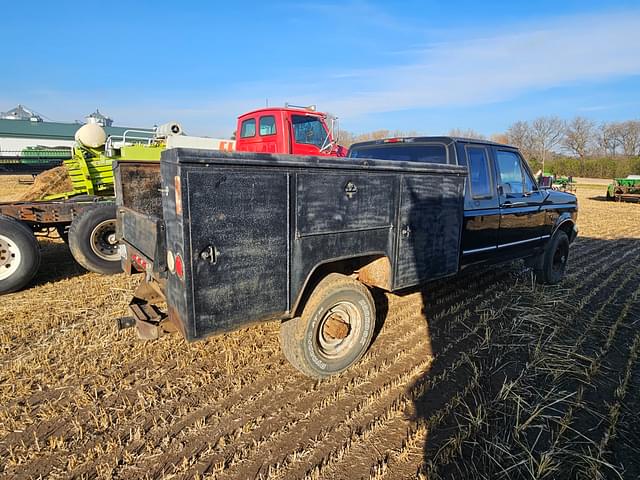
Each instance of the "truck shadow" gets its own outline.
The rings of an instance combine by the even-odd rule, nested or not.
[[[39,242],[41,250],[41,261],[39,269],[34,278],[26,288],[37,286],[56,281],[71,278],[87,273],[74,259],[67,244],[58,239],[40,238]]]
[[[538,438],[517,437],[515,414],[505,407],[504,389],[527,373],[534,359],[537,342],[544,343],[552,328],[543,321],[533,327],[518,321],[522,315],[545,316],[541,306],[556,298],[554,292],[568,292],[567,281],[559,285],[531,288],[533,277],[522,261],[492,267],[471,267],[458,276],[426,284],[416,290],[420,293],[433,359],[430,368],[408,386],[407,393],[413,405],[404,415],[412,422],[409,432],[422,430],[425,435],[422,464],[417,478],[526,478],[527,462],[517,465],[523,442],[534,445],[530,453],[536,457],[542,456],[551,448],[549,435],[536,431]],[[638,239],[609,240],[579,237],[578,242],[572,246],[573,262],[579,262],[582,268],[601,257],[605,251],[622,251],[637,248]],[[525,401],[541,402],[559,386],[542,382],[528,393],[532,396]],[[640,462],[627,452],[614,453],[620,465],[623,457],[627,468],[640,472]],[[611,293],[604,288],[590,303],[601,304]],[[613,306],[623,309],[624,301],[619,301],[630,292],[621,292]],[[599,281],[597,275],[589,285],[584,285],[583,292],[589,292]],[[586,305],[576,317],[587,319],[590,306]],[[571,284],[581,286],[586,280],[574,278]],[[584,429],[578,435],[598,437]],[[556,342],[560,346],[570,340],[563,337]],[[567,273],[571,274],[575,266],[570,260]],[[498,446],[491,444],[492,438],[504,442]],[[578,385],[563,385],[570,392]],[[578,303],[572,296],[566,304]],[[579,332],[569,332],[572,337],[579,336]],[[562,475],[552,478],[573,478]],[[510,465],[514,470],[505,473]],[[632,291],[638,286],[629,285]],[[559,325],[565,320],[558,318]]]

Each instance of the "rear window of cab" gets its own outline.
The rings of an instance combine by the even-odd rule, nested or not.
[[[349,152],[349,156],[353,158],[368,158],[388,160],[416,162],[438,164],[447,164],[447,155],[446,146],[439,144],[413,144],[409,145],[394,143],[392,144],[379,144],[357,147]]]

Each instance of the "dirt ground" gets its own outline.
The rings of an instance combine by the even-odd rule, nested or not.
[[[303,377],[286,362],[277,345],[278,323],[268,323],[188,345],[176,335],[153,342],[139,341],[132,329],[118,333],[113,319],[123,314],[136,278],[120,275],[109,277],[86,273],[73,262],[63,242],[44,240],[42,268],[31,288],[0,298],[0,475],[4,478],[106,478],[327,479],[388,478],[584,479],[640,477],[640,232],[640,205],[603,202],[604,189],[578,189],[580,237],[572,246],[567,278],[559,287],[539,287],[522,265],[468,271],[466,275],[432,284],[403,296],[376,293],[380,328],[372,347],[359,364],[338,377],[319,382]],[[0,196],[10,194],[8,185],[0,176]]]

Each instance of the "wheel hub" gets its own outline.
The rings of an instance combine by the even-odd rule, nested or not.
[[[91,250],[99,257],[108,261],[116,261],[119,259],[119,255],[117,241],[115,233],[116,227],[116,222],[113,218],[102,222],[97,225],[92,232],[91,237]]]
[[[0,280],[10,277],[18,268],[21,261],[21,256],[20,251],[15,243],[9,238],[3,235],[0,235]]]
[[[321,320],[317,334],[319,352],[327,359],[338,359],[348,354],[353,343],[355,342],[363,327],[363,321],[357,307],[352,302],[344,301],[336,304],[332,308],[328,309]]]
[[[343,339],[347,337],[349,333],[350,329],[349,324],[344,321],[337,315],[333,315],[328,318],[323,327],[323,332],[324,336],[333,339]]]

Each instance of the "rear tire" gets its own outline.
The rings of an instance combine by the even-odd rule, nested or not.
[[[553,236],[547,245],[542,255],[540,266],[536,271],[536,278],[541,283],[553,285],[559,283],[564,278],[569,252],[569,242],[567,234],[562,231],[557,231]]]
[[[73,221],[69,230],[69,247],[74,258],[81,266],[90,271],[102,274],[115,274],[122,271],[117,241],[115,237],[116,231],[116,207],[112,204],[89,207],[80,213]]]
[[[285,356],[294,367],[306,375],[315,378],[324,378],[342,372],[358,361],[364,354],[370,345],[375,327],[375,304],[369,290],[357,280],[340,274],[332,273],[323,279],[314,290],[304,308],[302,315],[282,323],[280,331],[280,341],[282,350]]]
[[[17,220],[0,214],[0,294],[13,292],[21,289],[31,281],[38,270],[41,259],[39,244],[31,229]]]

